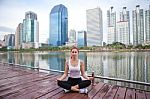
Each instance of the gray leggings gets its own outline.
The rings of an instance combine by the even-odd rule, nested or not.
[[[67,81],[58,81],[58,86],[59,86],[65,89],[70,90],[71,90],[71,86],[78,85],[79,85],[79,89],[85,88],[89,86],[91,83],[91,81],[89,80],[83,80],[80,78],[73,78],[69,77]]]

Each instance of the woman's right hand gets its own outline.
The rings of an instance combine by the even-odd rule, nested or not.
[[[57,82],[62,80],[59,78],[56,79]]]

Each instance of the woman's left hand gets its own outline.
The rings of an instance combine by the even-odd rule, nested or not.
[[[89,80],[94,80],[94,77],[88,77]]]

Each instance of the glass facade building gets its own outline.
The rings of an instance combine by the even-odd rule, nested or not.
[[[69,31],[69,43],[76,43],[77,40],[76,35],[77,37],[76,32],[76,31],[72,29]]]
[[[89,9],[86,11],[87,23],[87,46],[102,46],[103,38],[103,29],[102,14],[102,10],[99,8],[95,8],[93,9]]]
[[[13,34],[10,34],[6,35],[5,40],[5,44],[6,42],[7,49],[13,49],[15,45],[15,35]]]
[[[60,4],[61,5],[57,5],[53,7],[50,13],[50,22],[49,26],[50,24],[49,37],[49,45],[52,46],[60,46],[65,45],[65,44],[68,40],[68,13],[67,9],[64,5]]]
[[[87,40],[86,31],[78,31],[78,32],[77,36],[78,34],[77,39],[77,45],[78,47],[82,47],[87,46]]]
[[[136,8],[137,9],[132,12],[132,16],[133,22],[132,21],[133,25],[133,45],[136,46],[143,43],[144,41],[144,13],[143,9],[140,9],[140,5],[137,5]]]
[[[23,24],[21,23],[20,22],[16,30],[15,35],[15,48],[18,49],[21,47],[22,40],[23,28]]]
[[[126,7],[123,7],[123,11],[121,12],[120,13],[120,19],[118,23],[117,21],[117,26],[116,33],[117,31],[116,37],[116,41],[119,42],[123,43],[124,44],[129,45],[130,43],[130,22],[129,11],[126,11]]]
[[[108,37],[107,42],[109,44],[113,44],[111,43],[116,42],[116,12],[113,11],[113,7],[111,7],[110,10],[107,11],[107,20],[108,24],[107,22],[108,30],[108,34],[107,39]]]
[[[149,6],[149,10],[146,10],[145,13],[145,40],[146,42],[150,42],[150,4]]]
[[[30,42],[39,42],[39,22],[37,20],[37,14],[33,12],[29,11],[30,12],[26,12],[25,15],[25,19],[23,21],[23,28],[22,41],[23,43]]]

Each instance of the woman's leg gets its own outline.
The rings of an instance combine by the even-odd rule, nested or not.
[[[68,81],[58,81],[58,86],[59,86],[65,89],[74,91],[79,92],[80,90],[80,89],[88,87],[91,83],[91,81],[89,80],[81,80],[81,78],[76,79],[72,78],[69,78]]]
[[[91,81],[89,80],[84,80],[80,81],[77,85],[71,87],[73,87],[73,89],[74,89],[78,91],[79,91],[79,89],[85,88],[89,86],[91,83]]]
[[[80,78],[70,78],[71,84],[71,90],[74,91],[79,92],[80,90],[78,86],[78,84],[83,80]]]
[[[58,83],[58,87],[59,86],[65,89],[70,90],[71,90],[71,83],[68,81],[58,81],[57,85]]]
[[[91,81],[89,80],[83,80],[78,84],[77,88],[81,89],[84,88],[88,87],[91,83]]]

